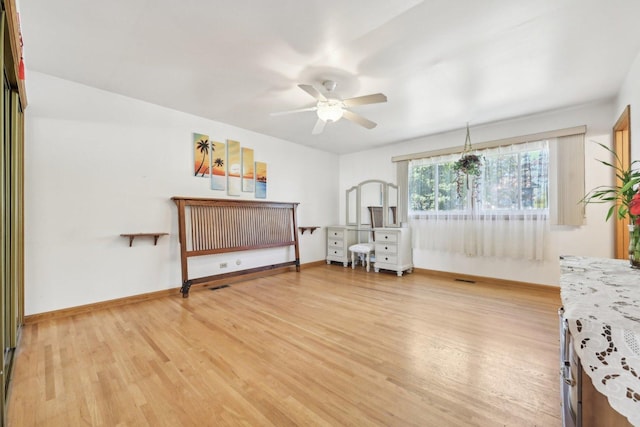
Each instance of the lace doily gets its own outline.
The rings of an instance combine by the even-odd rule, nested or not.
[[[626,417],[634,425],[640,426],[640,271],[631,269],[628,261],[579,257],[565,257],[561,261],[561,294],[565,317],[574,338],[575,349],[579,356],[584,370],[591,379],[596,389],[607,397],[612,407]]]

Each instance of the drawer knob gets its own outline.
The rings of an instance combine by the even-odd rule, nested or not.
[[[389,247],[385,246],[385,250],[388,250],[388,248]]]

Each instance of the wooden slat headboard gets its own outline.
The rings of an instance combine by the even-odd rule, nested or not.
[[[272,202],[245,200],[215,199],[180,197],[171,197],[178,207],[179,235],[181,254],[182,285],[181,294],[186,298],[192,284],[205,282],[221,278],[281,267],[294,265],[299,272],[299,248],[296,221],[296,212],[298,203]],[[187,261],[188,257],[278,247],[295,246],[295,260],[236,272],[189,279]]]

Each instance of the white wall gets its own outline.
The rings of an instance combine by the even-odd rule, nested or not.
[[[613,256],[613,225],[605,223],[606,207],[601,205],[588,205],[586,224],[578,228],[553,228],[548,249],[550,262],[531,262],[459,255],[414,249],[414,265],[419,268],[461,273],[541,284],[556,285],[559,279],[558,255],[567,254],[609,257]],[[604,151],[592,141],[611,144],[610,130],[613,123],[613,102],[604,102],[479,126],[471,126],[472,144],[587,124],[586,147],[586,190],[610,180],[610,170],[596,162],[593,158],[602,158]],[[376,178],[396,182],[395,165],[390,161],[393,156],[415,153],[456,146],[462,148],[465,138],[465,129],[398,143],[378,149],[341,156],[340,161],[340,190],[343,194],[346,189],[363,180]],[[341,200],[340,217],[344,219],[345,205]],[[576,195],[577,201],[584,195]]]
[[[338,156],[198,117],[30,71],[27,86],[29,101],[25,127],[26,150],[25,197],[25,311],[27,315],[177,287],[181,285],[177,225],[177,210],[170,198],[174,196],[227,197],[224,192],[210,190],[208,179],[193,177],[192,132],[206,133],[216,140],[234,139],[255,150],[255,158],[268,164],[268,200],[299,202],[298,224],[324,226],[338,222]],[[195,258],[190,277],[198,277],[204,268],[211,274],[218,273],[219,262],[228,260],[229,267],[224,272],[250,267],[269,260],[270,255],[257,253]],[[323,233],[317,231],[312,235],[306,233],[300,237],[302,263],[322,260],[325,256]],[[132,248],[120,233],[169,232],[170,236],[161,237],[156,247],[150,239],[135,239]],[[241,267],[234,266],[237,259],[242,259]],[[241,198],[253,199],[250,194]]]
[[[640,159],[640,52],[632,65],[622,86],[616,101],[615,119],[616,121],[627,105],[631,105],[631,117],[630,122],[632,146],[632,159]]]

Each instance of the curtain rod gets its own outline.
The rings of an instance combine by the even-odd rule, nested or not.
[[[491,148],[508,145],[547,139],[561,137],[586,133],[587,125],[573,127],[520,136],[512,137],[473,144],[473,149],[476,150]],[[391,162],[397,162],[457,153],[462,153],[463,147],[460,146],[409,154],[396,156],[392,157]]]

